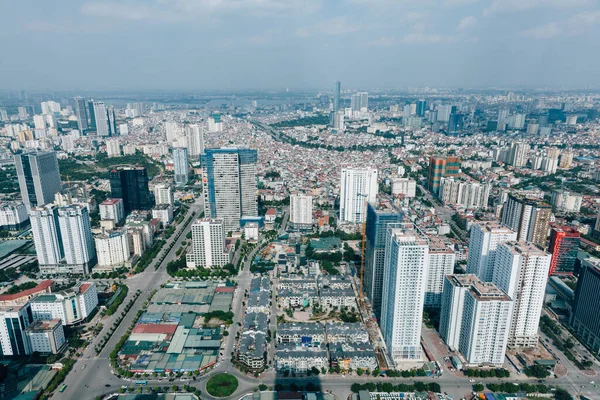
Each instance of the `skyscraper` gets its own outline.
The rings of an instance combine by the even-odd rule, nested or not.
[[[226,232],[239,229],[241,216],[258,216],[256,176],[257,150],[234,148],[222,148],[220,149],[206,149],[205,154],[201,155],[201,166],[204,172],[203,179],[203,185],[205,200],[205,216],[222,219]]]
[[[313,218],[313,197],[308,195],[294,194],[290,196],[290,223],[294,229],[303,230],[309,230],[312,228]]]
[[[186,256],[186,263],[188,268],[196,268],[200,267],[204,268],[221,267],[229,263],[229,254],[226,250],[225,232],[223,222],[221,219],[202,218],[193,223],[191,232],[192,236],[191,241],[192,245],[192,249]]]
[[[429,246],[426,236],[416,230],[413,224],[389,224],[387,228],[382,298],[381,321],[380,326],[389,353],[394,360],[421,360],[422,356],[420,343],[422,319],[428,264],[428,252]]]
[[[529,151],[530,149],[529,144],[522,142],[513,142],[510,147],[508,155],[508,164],[517,167],[522,167],[527,164]]]
[[[125,211],[127,214],[133,210],[150,210],[154,204],[153,200],[148,188],[148,178],[146,169],[143,167],[121,167],[123,168],[111,170],[109,175],[111,190],[111,198],[119,198],[123,199]]]
[[[600,308],[600,276],[600,260],[593,258],[592,259],[583,261],[581,267],[570,319],[570,324],[574,330],[585,344],[591,348],[594,353],[600,352],[600,320],[598,317],[598,311]]]
[[[338,111],[340,107],[341,82],[340,81],[336,81],[334,85],[333,92],[333,111],[334,113]]]
[[[459,157],[432,157],[430,159],[427,184],[429,190],[435,195],[439,195],[440,183],[442,177],[457,177],[460,171],[461,161]]]
[[[93,99],[87,101],[87,108],[88,128],[91,130],[96,130],[96,119],[95,114],[94,103]]]
[[[492,281],[513,300],[513,307],[512,318],[508,341],[509,347],[536,347],[538,340],[538,329],[544,298],[551,257],[548,253],[531,244],[513,241],[499,245],[497,250]]]
[[[444,280],[446,276],[453,273],[456,258],[456,254],[453,248],[453,243],[440,236],[429,235],[429,246],[427,278],[424,303],[425,307],[437,308],[441,307],[442,299],[442,294],[444,286]]]
[[[468,274],[476,274],[483,282],[488,282],[492,281],[494,264],[498,245],[510,241],[516,241],[517,233],[495,221],[486,221],[473,224],[471,228],[468,257],[466,270]]]
[[[117,127],[115,109],[114,111],[114,106],[110,105],[112,106],[108,106],[107,110],[107,114],[109,131],[109,135],[112,136],[118,136],[118,132]]]
[[[366,217],[366,203],[371,202],[375,202],[378,192],[378,172],[376,168],[343,168],[341,172],[340,197],[340,210],[339,219],[344,222],[363,223]]]
[[[463,128],[463,123],[464,115],[459,113],[451,113],[449,118],[448,127],[448,133],[452,135],[458,134]]]
[[[548,251],[552,256],[551,264],[549,274],[552,275],[572,275],[573,273],[581,240],[581,233],[575,229],[567,226],[553,226],[551,229],[549,246]]]
[[[509,194],[508,198],[503,207],[502,214],[502,223],[517,233],[517,240],[530,242],[538,245],[544,249],[546,246],[548,233],[552,210],[550,205],[540,200],[513,194]]]
[[[80,205],[74,204],[58,208],[58,218],[60,230],[60,236],[62,240],[66,264],[73,265],[84,265],[84,273],[89,273],[89,267],[95,265],[96,256],[93,237],[91,230],[90,219],[89,213],[87,207]]]
[[[15,160],[17,173],[22,200],[29,210],[33,207],[40,206],[52,202],[56,193],[62,192],[62,186],[58,164],[55,152],[33,152],[20,154],[15,156]]]
[[[60,263],[64,256],[63,245],[62,239],[60,233],[58,218],[58,208],[51,204],[32,208],[30,212],[30,221],[32,229],[32,234],[39,265],[55,265]]]
[[[420,100],[417,102],[417,106],[416,113],[418,117],[423,117],[425,116],[425,112],[427,108],[427,102],[424,100]]]
[[[189,172],[188,149],[186,148],[173,148],[174,175],[174,180],[177,185],[185,185],[189,180]]]
[[[96,132],[98,136],[109,136],[110,132],[108,116],[106,107],[104,102],[99,101],[93,103],[95,122]]]
[[[189,157],[193,160],[198,161],[201,154],[204,153],[204,141],[202,129],[198,124],[194,124],[186,127]]]
[[[85,98],[78,96],[74,98],[75,104],[75,112],[77,119],[78,124],[78,128],[83,136],[88,127],[88,118]]]

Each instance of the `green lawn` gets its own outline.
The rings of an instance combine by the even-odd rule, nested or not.
[[[238,380],[233,376],[229,374],[224,373],[220,373],[213,376],[208,380],[206,388],[207,392],[211,395],[217,397],[227,397],[232,395],[236,390],[238,386]]]

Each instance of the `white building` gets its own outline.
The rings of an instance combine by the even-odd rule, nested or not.
[[[26,337],[26,329],[32,321],[30,317],[31,313],[30,304],[26,303],[22,305],[0,306],[0,343],[3,356],[22,356],[31,354],[32,352],[30,344]],[[21,337],[21,341],[16,339]]]
[[[7,230],[12,231],[21,229],[27,225],[29,218],[25,204],[21,202],[4,202],[0,204],[0,230]]]
[[[244,235],[246,240],[249,241],[258,241],[259,235],[259,227],[257,223],[246,223],[244,226]]]
[[[412,179],[399,177],[392,177],[392,195],[404,195],[405,197],[414,198],[416,194],[416,181]]]
[[[121,155],[121,149],[120,144],[118,139],[111,139],[113,140],[108,140],[105,142],[107,155],[109,157],[120,157]]]
[[[74,287],[60,292],[40,295],[30,302],[34,320],[45,320],[60,319],[63,325],[73,325],[86,319],[94,310],[98,305],[98,296],[96,284],[92,282],[82,282]]]
[[[45,206],[33,208],[30,212],[31,229],[36,252],[39,265],[54,265],[60,263],[64,256],[62,242],[59,236],[58,209],[55,205],[50,204]]]
[[[532,244],[511,241],[498,246],[493,275],[493,282],[509,296],[514,302],[508,342],[509,347],[536,347],[538,340],[538,331],[539,321],[543,305],[547,280],[552,256]]]
[[[295,229],[311,229],[313,222],[313,197],[308,195],[295,194],[290,196],[290,222]]]
[[[130,258],[129,234],[123,230],[118,230],[108,233],[104,233],[95,237],[95,243],[98,260],[98,267],[116,267],[123,266]]]
[[[171,205],[165,204],[160,204],[155,206],[152,210],[152,218],[160,220],[164,230],[173,220],[173,209]]]
[[[98,136],[109,136],[110,132],[108,116],[108,113],[104,102],[94,101],[93,106],[95,119],[96,131]]]
[[[367,202],[375,202],[378,192],[378,172],[376,168],[366,168],[362,169],[350,168],[343,168],[341,172],[340,197],[340,221],[344,222],[363,223],[366,217]]]
[[[76,204],[67,206],[58,208],[58,218],[60,229],[60,233],[64,251],[66,264],[71,265],[83,265],[84,274],[89,272],[90,264],[96,256],[91,229],[90,218],[87,207]]]
[[[172,121],[166,121],[165,124],[166,142],[170,145],[182,135],[182,129],[180,125],[176,122]]]
[[[468,182],[457,180],[453,178],[445,178],[441,177],[440,184],[439,197],[445,204],[452,205],[458,205],[467,208],[487,208],[490,189],[490,185],[477,182]]]
[[[157,205],[164,204],[173,205],[174,200],[173,199],[173,195],[172,190],[170,185],[166,184],[157,184],[154,188],[155,202]]]
[[[423,307],[426,287],[429,256],[429,244],[427,238],[422,234],[411,224],[388,224],[385,252],[385,265],[383,283],[381,320],[381,330],[389,353],[394,360],[421,360],[422,356],[420,343]]]
[[[123,200],[118,198],[110,198],[103,201],[99,206],[99,212],[101,220],[109,220],[114,221],[116,225],[121,222],[125,217],[125,213]]]
[[[193,124],[186,127],[187,145],[189,156],[192,160],[198,161],[200,154],[204,153],[204,141],[202,128],[198,124]]]
[[[222,132],[223,130],[223,124],[221,120],[221,116],[218,114],[214,114],[214,115],[208,118],[208,128],[209,132]]]
[[[126,136],[129,134],[128,125],[127,123],[122,123],[124,124],[119,124],[119,132],[120,136]]]
[[[63,325],[59,319],[52,319],[54,320],[43,321],[39,320],[35,321],[26,328],[26,335],[31,347],[31,352],[37,352],[41,354],[57,354],[62,352],[67,346],[67,342],[65,337]]]
[[[466,271],[470,274],[475,274],[482,280],[486,282],[492,281],[493,275],[493,269],[498,246],[503,243],[516,240],[517,234],[509,228],[502,225],[496,221],[486,221],[482,222],[474,223],[471,228],[468,257]]]
[[[223,221],[220,219],[202,218],[193,223],[192,228],[192,250],[186,255],[187,268],[207,267],[205,268],[217,267],[221,267],[229,263],[229,255],[226,249],[226,242]]]
[[[453,273],[456,256],[452,243],[445,241],[442,237],[436,236],[429,236],[429,256],[427,275],[427,282],[424,303],[425,307],[434,307],[439,308],[441,305],[445,276]]]
[[[572,212],[579,213],[581,208],[583,198],[580,194],[572,193],[568,191],[558,189],[552,191],[551,199],[551,203],[554,208],[558,211],[567,212]]]
[[[184,147],[177,147],[173,149],[174,175],[174,180],[177,185],[185,185],[189,180],[189,168],[188,153],[188,149]]]

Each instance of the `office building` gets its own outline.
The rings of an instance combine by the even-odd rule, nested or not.
[[[114,108],[112,105],[107,107],[107,114],[109,130],[109,136],[118,136],[117,124],[116,115]]]
[[[600,276],[600,262],[596,259],[582,260],[581,267],[570,319],[570,324],[573,330],[581,341],[592,350],[594,354],[600,354],[600,318],[598,318],[598,311],[600,308]]]
[[[118,139],[111,139],[113,140],[108,140],[105,142],[107,155],[109,158],[114,157],[120,157],[121,155],[121,149],[120,144]]]
[[[230,262],[229,255],[226,248],[225,231],[223,220],[219,219],[203,218],[193,223],[191,233],[192,231],[192,249],[186,256],[186,263],[188,268],[205,268],[222,267]]]
[[[469,249],[466,270],[468,274],[475,274],[484,282],[492,282],[496,253],[498,246],[503,243],[516,240],[517,236],[515,232],[495,221],[486,221],[475,223],[471,227]]]
[[[426,100],[418,100],[416,110],[416,115],[419,117],[423,117],[425,116],[425,112],[427,108],[427,104]]]
[[[475,279],[464,295],[464,301],[458,349],[465,359],[467,364],[474,366],[484,365],[501,367],[504,363],[505,354],[508,341],[512,315],[513,301],[505,292],[492,283],[485,282]],[[460,276],[452,276],[460,279]]]
[[[43,321],[40,320],[34,321],[27,327],[25,331],[32,353],[36,352],[43,355],[52,354],[58,354],[67,348],[68,344],[64,332],[63,325],[59,319],[55,319],[51,320]]]
[[[185,185],[189,180],[189,172],[188,149],[186,148],[177,147],[173,149],[174,175],[174,180],[177,185]]]
[[[442,299],[442,294],[444,286],[444,280],[446,276],[453,273],[456,259],[453,243],[448,241],[440,236],[429,236],[429,250],[428,259],[427,279],[424,303],[424,307],[437,308],[441,307]]]
[[[553,226],[551,229],[549,246],[548,251],[552,256],[549,275],[572,275],[574,270],[581,239],[581,233],[573,228],[565,226]]]
[[[0,344],[3,356],[25,356],[32,353],[30,342],[27,340],[26,329],[33,320],[29,302],[21,305],[0,306]]]
[[[77,119],[78,127],[79,131],[83,134],[88,130],[88,120],[86,102],[83,97],[78,96],[74,98],[75,104],[75,112]]]
[[[164,204],[173,205],[174,200],[172,190],[171,185],[167,184],[157,184],[154,188],[155,203],[158,205]]]
[[[257,150],[234,148],[222,148],[220,149],[207,149],[201,157],[201,166],[203,170],[203,185],[205,200],[205,216],[222,219],[226,231],[239,230],[241,217],[247,217],[258,216],[256,176]]]
[[[56,153],[54,152],[33,152],[20,154],[15,156],[16,170],[22,199],[28,210],[34,207],[44,205],[50,203],[54,200],[55,194],[62,191],[62,186]]]
[[[445,123],[445,124],[449,122],[450,115],[452,111],[453,107],[454,106],[448,105],[439,105],[437,108],[437,121],[440,122]]]
[[[449,117],[448,124],[448,133],[452,135],[458,134],[463,129],[464,121],[464,115],[459,113],[451,113]]]
[[[440,187],[441,179],[443,177],[456,177],[459,175],[461,162],[460,158],[456,157],[431,157],[430,160],[427,184],[429,189],[434,195],[438,195]]]
[[[442,177],[440,181],[438,198],[448,205],[457,205],[466,208],[487,208],[488,204],[490,189],[490,185],[485,183],[465,181],[461,181],[454,178],[446,178]]]
[[[517,240],[530,242],[538,245],[544,249],[546,246],[550,221],[552,214],[551,206],[538,199],[530,198],[510,193],[502,211],[502,223],[517,233]]]
[[[389,203],[368,203],[367,208],[366,233],[365,254],[365,269],[363,277],[364,291],[370,301],[374,312],[379,319],[381,315],[381,309],[385,260],[385,250],[387,230],[388,224],[402,222],[402,214]]]
[[[420,339],[421,333],[422,317],[427,277],[429,244],[427,238],[416,229],[412,224],[390,224],[387,228],[384,269],[381,316],[381,331],[389,353],[393,360],[411,360],[418,361],[422,359]]]
[[[96,129],[96,121],[94,103],[93,99],[87,101],[87,109],[88,127],[90,130],[95,131]]]
[[[336,81],[334,85],[333,92],[333,111],[334,113],[338,111],[340,109],[341,83],[340,81]]]
[[[0,231],[18,231],[26,227],[29,223],[29,218],[26,206],[21,202],[14,201],[10,202],[0,202]]]
[[[130,254],[131,252],[129,244],[130,239],[126,230],[116,230],[111,232],[98,235],[94,238],[99,268],[114,267],[122,267],[130,258]]]
[[[513,300],[513,307],[512,318],[508,341],[509,347],[523,347],[528,348],[536,346],[538,341],[538,331],[539,321],[543,305],[547,280],[551,259],[551,255],[529,243],[512,241],[498,245],[492,281]]]
[[[313,197],[308,195],[295,194],[290,196],[290,223],[294,229],[303,230],[308,230],[312,229],[313,219]]]
[[[339,218],[341,222],[363,223],[366,217],[366,204],[370,202],[375,202],[378,194],[378,172],[376,168],[343,168],[341,172],[340,197],[340,211]]]
[[[63,259],[64,255],[62,240],[60,233],[58,218],[58,208],[51,204],[34,208],[30,212],[30,216],[31,230],[35,247],[38,262],[40,266],[49,265],[56,265]]]
[[[96,257],[91,228],[89,212],[87,207],[77,204],[70,205],[58,208],[58,218],[60,230],[60,237],[62,241],[66,264],[71,265],[84,265],[84,273],[88,273],[91,266],[95,264]]]
[[[99,206],[99,212],[101,220],[111,220],[118,224],[125,218],[125,213],[123,200],[119,198],[108,198],[102,202]]]
[[[522,167],[526,166],[528,160],[528,156],[530,148],[529,144],[522,142],[513,142],[510,147],[507,163],[510,165],[517,167]]]
[[[123,200],[125,212],[128,213],[134,210],[150,210],[154,204],[151,194],[148,188],[148,178],[146,169],[143,167],[122,167],[120,168],[111,170],[109,175],[111,190],[111,198],[119,198]]]
[[[98,294],[96,284],[92,282],[80,282],[72,288],[57,292],[46,294],[42,294],[31,301],[31,310],[34,320],[47,320],[60,319],[63,325],[70,326],[86,320],[91,315],[98,305]]]
[[[110,136],[110,131],[108,114],[107,109],[104,102],[99,101],[93,103],[96,132],[97,136]]]

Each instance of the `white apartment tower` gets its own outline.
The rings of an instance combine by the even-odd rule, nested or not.
[[[108,140],[105,142],[107,155],[109,158],[112,157],[120,157],[121,155],[121,148],[118,139],[111,139],[113,140]]]
[[[95,249],[91,229],[89,213],[87,207],[76,204],[58,208],[58,218],[60,229],[60,233],[63,245],[66,263],[72,265],[86,265],[96,258]],[[84,267],[84,271],[88,268]]]
[[[196,268],[201,267],[206,268],[217,267],[221,267],[229,263],[229,255],[226,250],[225,231],[223,221],[219,219],[204,218],[196,221],[192,226],[192,248],[186,257],[186,263],[188,268]]]
[[[486,221],[473,224],[471,228],[467,266],[466,271],[470,274],[475,274],[482,280],[486,282],[492,281],[493,275],[493,269],[498,246],[503,243],[516,240],[517,234],[509,228],[502,225],[498,222],[494,221]]]
[[[456,256],[452,243],[447,242],[439,236],[429,236],[429,256],[427,275],[427,282],[424,303],[425,307],[432,307],[437,308],[441,307],[445,276],[453,273]]]
[[[551,255],[532,244],[511,241],[498,246],[494,268],[493,281],[499,288],[506,292],[513,301],[513,307],[512,318],[508,340],[508,346],[513,347],[536,347],[538,340],[538,328],[545,295],[545,289],[551,261]]]
[[[123,230],[118,230],[100,235],[95,237],[95,244],[99,267],[114,267],[121,266],[130,259],[129,234]]]
[[[385,265],[383,283],[381,318],[381,330],[389,353],[394,360],[422,360],[422,355],[420,341],[422,320],[429,256],[429,244],[426,236],[416,230],[413,224],[388,224],[385,252]]]
[[[39,265],[53,265],[57,264],[62,260],[64,256],[58,221],[58,210],[56,206],[51,204],[34,208],[30,212],[30,220],[33,239],[38,260]]]
[[[177,185],[185,185],[189,180],[189,170],[188,153],[188,149],[184,147],[177,147],[173,149],[174,175],[174,180]]]
[[[93,106],[95,118],[96,128],[96,132],[98,136],[109,136],[110,134],[109,122],[107,110],[104,102],[94,101]]]
[[[200,156],[204,151],[204,145],[203,132],[201,127],[197,124],[193,124],[186,127],[189,156],[192,160],[198,161]]]
[[[366,217],[367,202],[375,202],[378,192],[378,172],[376,168],[365,168],[361,169],[353,168],[343,168],[341,172],[340,197],[340,212],[339,217],[340,221],[344,222],[363,223]]]
[[[313,221],[313,196],[305,195],[295,194],[290,196],[290,222],[295,229],[311,229]]]

